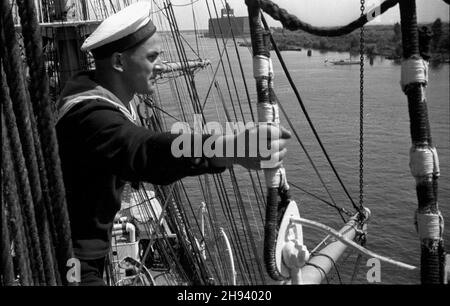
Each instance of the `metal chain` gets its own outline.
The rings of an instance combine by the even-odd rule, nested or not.
[[[364,197],[364,175],[363,177],[364,169],[364,163],[363,165],[364,157],[364,26],[362,26],[360,30],[360,143],[359,154],[360,152],[359,160],[360,164],[359,165],[359,185],[360,189],[359,200],[359,204],[362,212]],[[365,5],[365,0],[360,0],[361,5],[360,8],[361,12],[361,16],[364,15]]]

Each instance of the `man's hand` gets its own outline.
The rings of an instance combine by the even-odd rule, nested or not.
[[[224,157],[213,157],[211,160],[214,166],[221,167],[230,167],[234,164],[238,164],[248,169],[258,170],[262,168],[275,168],[281,165],[287,151],[286,146],[287,140],[291,138],[291,133],[283,127],[265,123],[261,123],[256,126],[246,130],[236,135],[227,135],[219,137],[216,141],[216,143],[224,146]]]

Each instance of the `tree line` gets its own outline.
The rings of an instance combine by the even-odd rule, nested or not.
[[[315,49],[325,51],[350,52],[350,54],[355,54],[359,53],[360,47],[360,31],[358,30],[346,35],[338,37],[321,37],[309,34],[303,31],[289,31],[282,28],[272,28],[273,36],[280,49],[291,49],[297,47],[308,49]],[[401,58],[402,52],[402,42],[401,27],[399,23],[392,25],[374,25],[366,26],[364,30],[364,53],[369,57],[377,55],[383,56],[394,59]],[[431,35],[430,49],[429,51],[431,60],[448,60],[450,48],[449,45],[449,23],[443,23],[439,18],[430,24],[423,24],[419,25],[420,31],[425,31]]]

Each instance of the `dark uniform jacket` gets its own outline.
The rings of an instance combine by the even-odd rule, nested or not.
[[[56,128],[72,233],[74,252],[77,258],[86,260],[104,257],[109,252],[114,217],[121,206],[121,194],[126,181],[144,181],[160,185],[166,185],[187,176],[222,172],[225,168],[215,168],[208,165],[208,159],[176,158],[171,154],[171,143],[178,135],[167,133],[155,133],[134,124],[135,112],[127,110],[115,95],[95,82],[93,72],[81,72],[67,82],[58,104],[59,113]]]

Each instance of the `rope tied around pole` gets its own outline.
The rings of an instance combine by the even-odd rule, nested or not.
[[[402,60],[401,68],[401,79],[400,84],[403,91],[407,94],[410,85],[418,83],[426,86],[428,83],[428,65],[427,61],[426,61],[421,58],[410,58]]]
[[[414,224],[416,228],[416,232],[418,233],[420,239],[422,240],[424,239],[441,240],[443,236],[444,226],[444,219],[441,212],[435,213],[420,213],[419,210],[416,210],[414,218]]]

